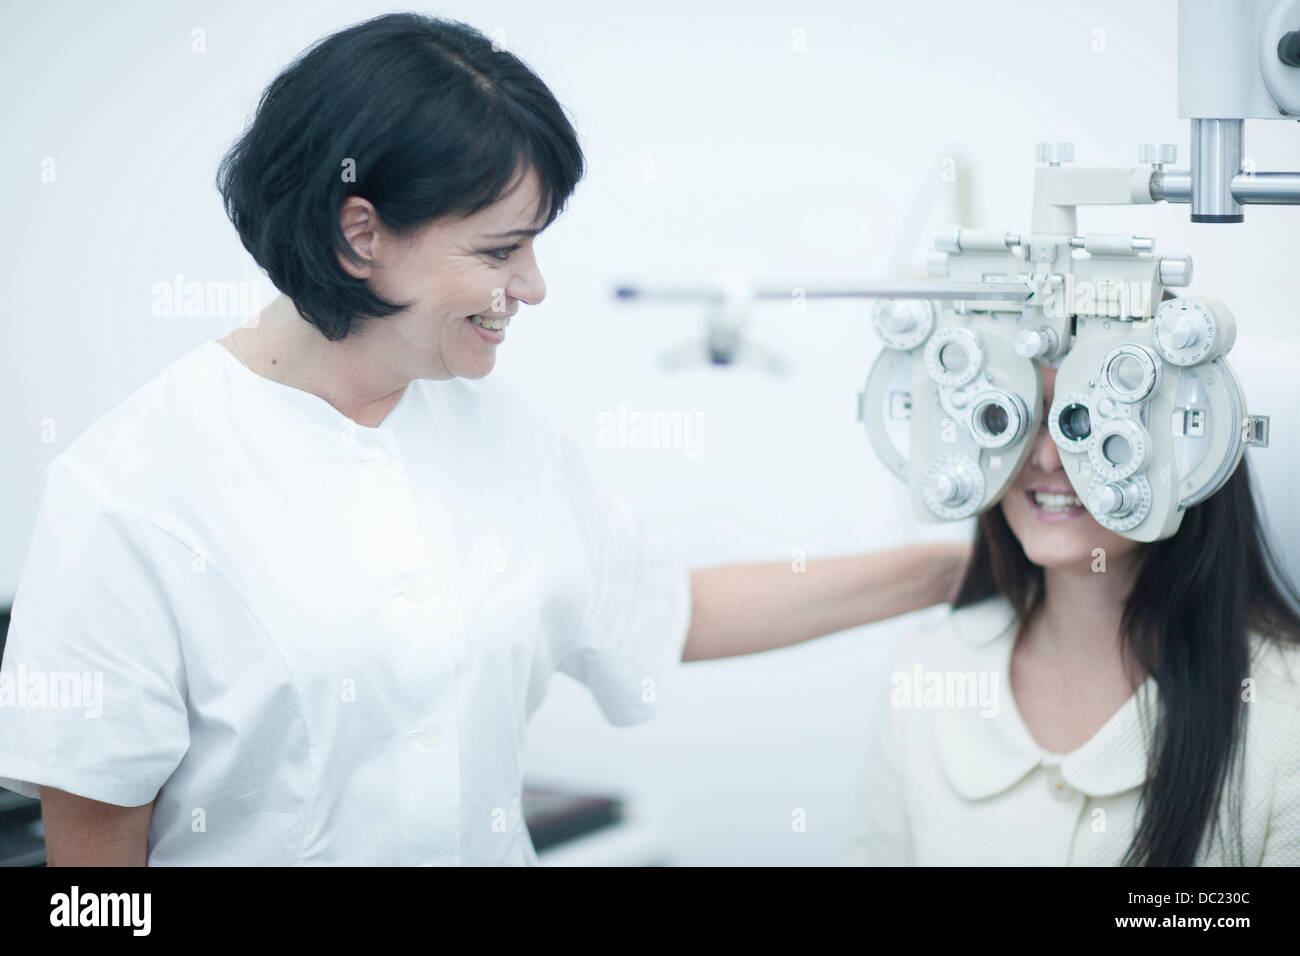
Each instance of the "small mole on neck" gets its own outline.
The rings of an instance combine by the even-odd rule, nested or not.
[[[278,359],[272,358],[271,360],[271,364],[273,365],[277,364]]]

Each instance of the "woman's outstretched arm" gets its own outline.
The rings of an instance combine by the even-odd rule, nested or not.
[[[778,648],[917,610],[954,599],[970,553],[970,545],[962,541],[913,545],[869,554],[807,561],[802,571],[785,562],[729,565],[692,570],[692,618],[683,661],[730,657]]]

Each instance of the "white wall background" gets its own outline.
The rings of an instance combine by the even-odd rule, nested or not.
[[[691,310],[615,307],[609,292],[619,280],[704,276],[728,266],[758,277],[891,276],[919,270],[935,224],[941,160],[954,157],[975,187],[967,224],[1018,231],[1028,228],[1034,142],[1072,140],[1080,164],[1133,164],[1139,142],[1175,142],[1186,165],[1189,124],[1176,116],[1175,0],[1152,2],[723,2],[583,3],[474,0],[418,9],[468,21],[529,61],[573,115],[591,166],[568,211],[537,243],[550,291],[546,303],[520,313],[496,369],[534,389],[587,450],[597,476],[628,499],[660,538],[691,565],[843,555],[935,536],[969,536],[971,526],[921,527],[907,515],[904,489],[875,459],[852,410],[875,350],[863,305],[810,303],[804,315],[778,304],[762,311],[755,333],[794,364],[785,381],[742,369],[663,374],[654,356],[699,330]],[[393,8],[373,2],[8,3],[0,44],[0,215],[3,270],[0,444],[6,454],[0,513],[0,598],[13,596],[48,462],[82,430],[180,355],[236,326],[240,318],[154,318],[152,286],[167,281],[260,282],[263,304],[274,295],[224,217],[213,181],[218,160],[246,123],[264,86],[315,38]],[[529,730],[529,766],[537,778],[632,794],[663,828],[675,861],[691,864],[822,864],[836,860],[858,786],[870,703],[892,644],[934,610],[766,655],[686,666],[675,706],[640,728],[608,728],[583,688],[560,677]],[[1082,211],[1079,228],[1155,236],[1158,251],[1193,255],[1198,290],[1229,302],[1244,333],[1296,341],[1298,209],[1249,207],[1244,226],[1191,226],[1185,205]],[[703,451],[598,447],[595,415],[618,408],[701,413]],[[1292,123],[1249,121],[1245,149],[1259,169],[1300,169],[1300,131]],[[792,809],[806,810],[807,832],[791,832]],[[57,181],[42,182],[43,162],[54,159]],[[804,30],[806,53],[792,52],[794,30]],[[192,51],[194,29],[204,30],[206,52]]]

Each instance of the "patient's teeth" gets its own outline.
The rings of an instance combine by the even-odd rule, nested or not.
[[[1053,511],[1060,511],[1067,510],[1073,507],[1081,507],[1082,503],[1076,495],[1070,494],[1059,494],[1035,491],[1033,495],[1036,504],[1044,510]]]

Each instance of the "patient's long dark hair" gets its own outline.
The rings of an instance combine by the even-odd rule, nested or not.
[[[1122,864],[1190,866],[1211,826],[1219,830],[1220,797],[1228,793],[1227,812],[1236,818],[1236,861],[1231,860],[1224,840],[1225,862],[1242,865],[1240,806],[1236,805],[1229,773],[1244,755],[1245,707],[1240,689],[1251,667],[1249,633],[1253,631],[1290,647],[1300,643],[1300,596],[1281,570],[1263,534],[1245,455],[1232,476],[1215,495],[1188,509],[1175,536],[1141,546],[1137,573],[1121,619],[1121,644],[1125,658],[1139,663],[1158,685],[1159,714],[1148,743],[1148,777],[1140,796],[1138,828]],[[1044,598],[1043,568],[1029,561],[998,504],[978,518],[973,555],[953,607],[958,608],[1001,594],[1014,606],[1018,627],[1023,628]]]

